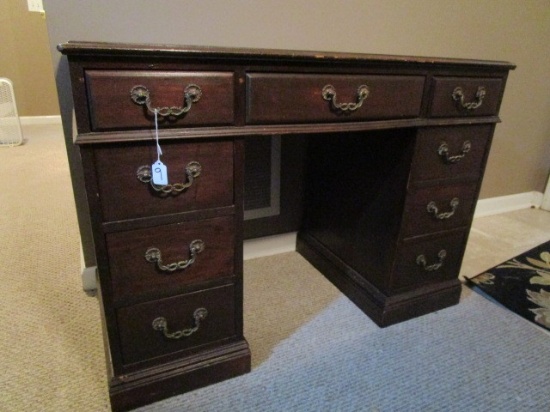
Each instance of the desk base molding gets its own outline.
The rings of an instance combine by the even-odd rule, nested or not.
[[[112,410],[116,412],[128,411],[144,405],[187,392],[250,372],[251,368],[251,358],[248,343],[244,340],[225,345],[214,350],[157,367],[148,369],[114,378],[110,381],[109,390]]]
[[[447,281],[391,296],[387,296],[351,268],[315,239],[307,234],[298,233],[296,250],[329,280],[359,308],[375,322],[379,327],[385,327],[458,304],[461,292],[461,282],[457,279]]]

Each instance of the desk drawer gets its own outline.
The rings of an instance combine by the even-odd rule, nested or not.
[[[427,284],[456,279],[459,273],[465,246],[466,231],[458,231],[439,237],[429,237],[419,240],[405,242],[399,247],[391,281],[391,292],[399,292],[420,287]]]
[[[402,231],[404,237],[417,236],[457,228],[462,226],[469,225],[471,219],[474,211],[477,184],[463,184],[461,185],[439,186],[415,190],[407,196],[405,204],[405,212]]]
[[[188,126],[232,124],[234,119],[234,77],[232,72],[176,72],[87,70],[86,79],[91,126],[92,131],[135,128],[154,128],[154,113],[151,109],[160,108],[159,127],[184,127]],[[137,102],[132,99],[132,91],[138,85],[142,89],[136,89],[134,95],[139,97]],[[185,113],[174,115],[178,107],[188,109]],[[145,104],[146,90],[150,99],[150,110]]]
[[[182,212],[207,208],[233,205],[233,143],[229,141],[191,143],[173,142],[161,142],[163,155],[161,159],[167,168],[170,186],[163,188],[166,190],[156,190],[146,178],[146,170],[158,159],[155,142],[101,145],[94,148],[95,166],[98,182],[98,188],[104,221],[112,221]],[[200,167],[200,174],[196,177],[197,163]],[[190,186],[180,191],[182,185]]]
[[[499,78],[475,78],[453,77],[436,77],[433,79],[434,85],[434,93],[429,116],[436,117],[482,116],[494,115],[498,114],[503,88],[503,81]]]
[[[413,184],[422,181],[433,181],[449,179],[464,179],[477,180],[481,175],[486,153],[492,134],[494,125],[486,125],[443,127],[424,128],[419,130],[417,135],[415,152],[411,172],[411,180]]]
[[[138,300],[142,298],[154,296],[165,296],[189,284],[234,275],[234,241],[235,225],[233,216],[216,218],[120,232],[106,234],[106,241],[109,258],[113,296],[115,301]]]
[[[424,76],[341,75],[268,74],[250,72],[247,76],[247,122],[251,124],[274,123],[291,123],[355,121],[370,119],[408,118],[419,116],[424,84]],[[359,90],[364,84],[369,89],[359,98]],[[342,109],[335,108],[333,104],[343,104]],[[325,88],[332,85],[331,90]]]
[[[123,361],[126,365],[181,351],[189,351],[207,344],[232,337],[236,335],[235,319],[234,286],[229,285],[198,292],[135,305],[117,310],[117,317]],[[189,335],[176,339],[177,336],[167,337],[165,333],[169,335],[182,331]],[[198,326],[197,330],[189,332]],[[161,329],[164,324],[165,331]]]

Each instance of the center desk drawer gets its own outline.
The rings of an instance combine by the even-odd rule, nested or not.
[[[98,182],[98,187],[103,217],[104,221],[112,221],[182,212],[207,208],[233,205],[233,143],[229,141],[190,143],[167,141],[161,143],[163,154],[161,160],[167,167],[169,185],[164,187],[152,185],[147,176],[147,170],[157,159],[156,143],[131,143],[100,145],[94,149],[94,159]]]
[[[140,304],[116,310],[119,329],[123,361],[126,365],[185,350],[190,351],[196,348],[225,339],[230,339],[236,335],[234,298],[235,293],[233,284],[220,287]]]
[[[235,231],[234,216],[216,218],[120,232],[108,233],[106,238],[110,269],[113,297],[116,302],[125,302],[160,296],[166,296],[191,284],[234,275]]]
[[[354,121],[369,119],[410,118],[419,116],[423,94],[424,76],[411,76],[397,75],[393,76],[375,75],[322,75],[249,73],[247,77],[247,120],[248,124]]]
[[[234,123],[234,76],[232,72],[176,72],[87,70],[86,77],[91,126],[92,130],[105,130],[154,127],[154,109],[159,108],[159,127],[176,127],[200,125],[218,125]]]

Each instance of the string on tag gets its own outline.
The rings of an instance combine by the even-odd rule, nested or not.
[[[157,155],[157,161],[160,162],[160,157],[163,153],[159,143],[159,136],[158,117],[158,108],[155,108],[154,112],[155,118],[155,133],[156,137]]]
[[[152,180],[154,184],[161,185],[168,185],[168,173],[166,165],[161,162],[160,157],[163,153],[159,143],[158,116],[158,109],[154,109],[155,121],[155,130],[157,153],[157,161],[153,163],[151,168],[152,172]]]

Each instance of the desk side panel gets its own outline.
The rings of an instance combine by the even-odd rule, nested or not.
[[[314,238],[381,291],[386,291],[388,287],[387,274],[391,267],[399,232],[414,142],[415,129],[399,129],[393,131],[344,134],[322,135],[314,136],[309,143],[306,203],[303,232]]]

